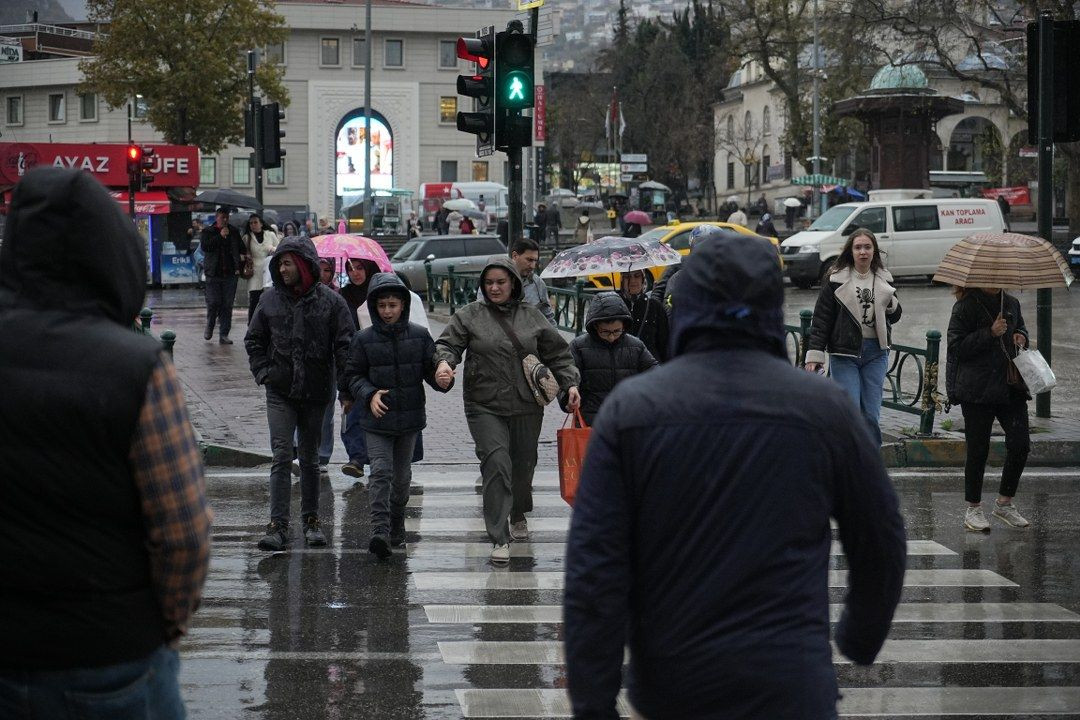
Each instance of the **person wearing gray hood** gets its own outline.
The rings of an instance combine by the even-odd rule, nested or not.
[[[567,405],[572,411],[580,404],[579,375],[566,341],[535,307],[523,302],[523,282],[515,264],[506,256],[491,256],[481,274],[483,297],[454,314],[436,344],[438,366],[435,377],[441,387],[448,387],[457,365],[465,358],[464,393],[465,412],[481,466],[485,525],[494,546],[491,557],[495,564],[509,563],[509,539],[525,539],[528,535],[525,513],[532,511],[532,481],[537,458],[537,445],[543,418],[543,407],[537,403],[525,379],[521,357],[509,335],[513,332],[525,353],[534,354],[546,365],[567,397]]]
[[[255,382],[265,386],[273,457],[270,478],[271,519],[265,537],[258,542],[259,549],[275,551],[284,549],[289,541],[291,470],[294,431],[298,438],[296,447],[301,473],[301,512],[306,543],[315,547],[327,545],[317,516],[319,491],[318,447],[326,404],[333,401],[333,376],[337,367],[339,396],[346,413],[351,407],[352,398],[343,373],[355,327],[345,299],[320,281],[319,257],[312,241],[306,237],[291,237],[280,243],[269,264],[273,286],[263,292],[244,340]]]

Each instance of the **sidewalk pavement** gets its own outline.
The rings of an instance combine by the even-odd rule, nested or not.
[[[254,465],[267,462],[270,452],[264,393],[251,377],[242,340],[246,327],[246,310],[235,310],[232,334],[235,345],[219,345],[216,336],[210,343],[202,339],[205,310],[190,308],[170,309],[170,301],[157,305],[152,330],[157,334],[168,328],[177,333],[174,356],[193,422],[206,448],[208,465]],[[881,422],[886,463],[891,467],[964,465],[963,420],[957,407],[948,414],[936,413],[933,438],[917,437],[919,415],[882,408]],[[424,431],[425,465],[475,465],[476,459],[464,415],[460,382],[448,393],[428,392],[428,428]],[[1071,415],[1036,419],[1032,402],[1031,417],[1033,451],[1029,463],[1044,465],[1080,465],[1080,419]],[[557,464],[556,431],[566,419],[556,403],[547,407],[539,448],[539,466],[554,468]],[[996,425],[990,464],[1000,464],[1004,458],[1003,435]],[[347,459],[338,435],[341,419],[340,412],[335,421],[335,445],[332,463],[344,463]],[[432,315],[432,334],[441,332],[447,318]]]

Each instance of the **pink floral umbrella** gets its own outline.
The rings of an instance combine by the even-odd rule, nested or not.
[[[343,267],[346,260],[368,260],[374,262],[382,272],[393,272],[390,261],[385,251],[375,240],[361,235],[340,233],[316,236],[313,241],[319,256],[325,258],[341,259]]]

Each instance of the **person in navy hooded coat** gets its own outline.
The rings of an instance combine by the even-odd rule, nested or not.
[[[782,276],[774,247],[762,240],[718,237],[705,240],[685,261],[675,293],[671,362],[618,384],[600,409],[592,431],[568,536],[564,606],[568,687],[575,718],[616,718],[625,646],[631,651],[627,684],[631,706],[643,718],[795,718],[835,719],[838,689],[830,643],[829,584],[830,518],[835,518],[848,564],[848,589],[835,639],[840,652],[858,664],[871,664],[884,643],[902,587],[906,554],[905,535],[896,497],[875,444],[853,403],[836,384],[791,366],[784,345]]]

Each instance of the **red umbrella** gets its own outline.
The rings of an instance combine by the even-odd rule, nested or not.
[[[624,215],[623,220],[626,223],[634,223],[640,225],[647,225],[651,223],[651,219],[649,215],[643,211],[639,210],[635,210],[628,212]]]
[[[375,263],[382,272],[393,272],[390,261],[384,249],[374,240],[364,236],[352,234],[330,234],[314,237],[313,241],[320,257],[347,260],[369,260]]]

